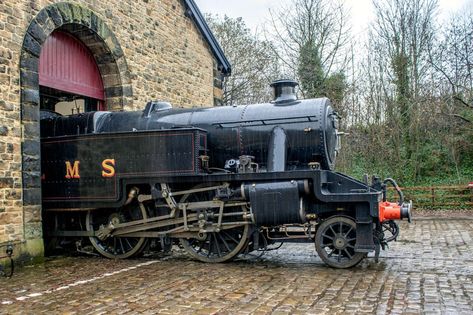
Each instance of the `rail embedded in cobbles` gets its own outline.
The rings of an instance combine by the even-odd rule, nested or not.
[[[13,314],[24,312],[39,313],[139,313],[196,314],[263,314],[267,313],[288,314],[337,314],[366,312],[371,313],[461,313],[468,314],[473,312],[473,220],[422,220],[410,225],[404,224],[399,240],[393,243],[389,251],[384,253],[377,264],[371,259],[364,260],[358,267],[345,270],[339,270],[326,267],[316,255],[313,244],[287,244],[258,258],[251,256],[244,257],[231,263],[219,264],[206,264],[191,260],[179,251],[163,259],[112,260],[99,258],[75,257],[57,259],[40,266],[20,269],[10,280],[0,280],[0,313]]]

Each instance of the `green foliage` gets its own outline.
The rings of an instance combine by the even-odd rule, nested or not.
[[[325,96],[329,98],[340,112],[339,107],[342,103],[345,97],[347,88],[347,84],[345,74],[342,72],[338,72],[332,74],[328,76],[324,83]]]
[[[319,52],[316,46],[311,41],[307,41],[302,47],[299,53],[298,75],[301,87],[305,98],[329,97],[337,110],[342,103],[346,93],[347,85],[345,74],[341,71],[327,75],[324,71]]]
[[[367,125],[349,128],[350,136],[343,141],[341,154],[337,162],[337,169],[356,178],[361,179],[364,174],[375,174],[383,178],[392,177],[396,179],[401,186],[457,185],[465,185],[473,180],[473,149],[471,143],[465,142],[465,134],[458,135],[446,133],[442,128],[433,128],[435,132],[425,134],[422,142],[413,153],[411,157],[407,158],[404,147],[400,145],[400,151],[396,151],[393,145],[393,140],[385,125]],[[470,134],[471,141],[473,136]]]
[[[301,48],[299,53],[299,57],[298,74],[300,82],[305,98],[315,98],[324,95],[324,79],[325,77],[320,56],[317,48],[312,41],[307,41]]]

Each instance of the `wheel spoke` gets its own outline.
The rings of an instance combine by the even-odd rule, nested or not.
[[[113,254],[116,255],[117,255],[116,247],[117,243],[116,245],[117,241],[117,237],[113,237]]]
[[[226,248],[228,252],[231,252],[231,250],[223,236],[219,233],[216,234],[220,237],[220,238],[222,241],[222,242]]]
[[[327,238],[333,241],[334,237],[331,237],[326,234],[322,234],[322,236]]]
[[[126,252],[124,248],[122,238],[120,237],[118,238],[122,252],[122,254]]]
[[[213,244],[211,234],[208,238],[209,242],[208,245],[209,243],[209,248],[208,250],[207,257],[210,257],[210,255],[212,252],[212,246]]]
[[[221,257],[220,245],[218,241],[217,236],[215,234],[217,233],[212,233],[212,234],[214,238],[215,244],[217,251],[218,257]]]
[[[241,242],[239,241],[238,241],[234,238],[228,233],[224,231],[221,232],[223,233],[231,239],[234,243],[238,244]]]
[[[347,237],[349,234],[353,229],[354,228],[350,226],[349,230],[342,236]]]
[[[335,237],[336,233],[337,234],[334,230],[331,224],[329,227]]]
[[[339,263],[341,260],[341,249],[338,249],[338,254],[337,259]]]
[[[130,242],[129,238],[124,238],[130,249],[131,248],[133,247]]]
[[[327,247],[332,246],[334,245],[332,241],[331,243],[323,243],[322,246],[323,248]]]
[[[348,255],[349,259],[352,259],[353,256],[349,253],[347,249],[346,248],[342,250]]]

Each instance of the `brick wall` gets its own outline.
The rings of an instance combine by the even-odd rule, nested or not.
[[[39,159],[38,96],[34,87],[37,83],[37,74],[34,70],[38,63],[33,51],[40,49],[41,38],[47,35],[61,23],[67,31],[67,23],[77,21],[87,26],[101,21],[95,31],[104,39],[101,47],[93,44],[93,37],[88,37],[79,29],[75,29],[94,53],[106,47],[113,54],[120,55],[116,73],[108,72],[110,67],[105,63],[99,65],[106,86],[112,87],[108,90],[109,108],[129,110],[142,109],[148,100],[155,99],[170,101],[174,106],[211,106],[218,103],[220,92],[218,87],[219,73],[214,71],[214,61],[208,46],[191,19],[185,16],[185,7],[180,0],[115,0],[99,1],[95,0],[73,1],[66,5],[60,4],[56,1],[16,0],[2,0],[0,4],[0,244],[11,240],[18,241],[17,256],[21,251],[25,258],[42,255],[41,205],[38,197],[39,185]],[[51,4],[60,6],[59,10],[54,8],[44,13]],[[32,194],[25,193],[23,187],[31,187]],[[32,22],[37,20],[42,22],[32,27]],[[33,48],[25,52],[25,44]],[[121,93],[121,98],[116,98],[117,94]],[[121,75],[121,82],[116,82]]]

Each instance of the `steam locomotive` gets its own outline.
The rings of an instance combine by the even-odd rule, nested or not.
[[[176,242],[193,258],[206,262],[222,262],[230,260],[243,253],[270,249],[273,244],[285,242],[314,242],[317,253],[327,265],[337,268],[347,268],[356,265],[372,251],[378,257],[380,249],[398,236],[399,228],[395,220],[410,219],[412,203],[404,202],[401,191],[392,179],[382,180],[376,177],[360,181],[333,171],[339,147],[338,116],[327,98],[298,100],[295,91],[297,83],[291,80],[280,80],[273,83],[275,99],[271,103],[207,108],[175,109],[167,102],[149,102],[143,112],[90,112],[66,117],[52,112],[41,112],[42,197],[46,238],[76,238],[79,250],[84,247],[80,240],[88,239],[96,251],[109,258],[127,258],[147,250],[168,250]],[[399,195],[399,202],[386,202],[386,186],[393,184]]]

